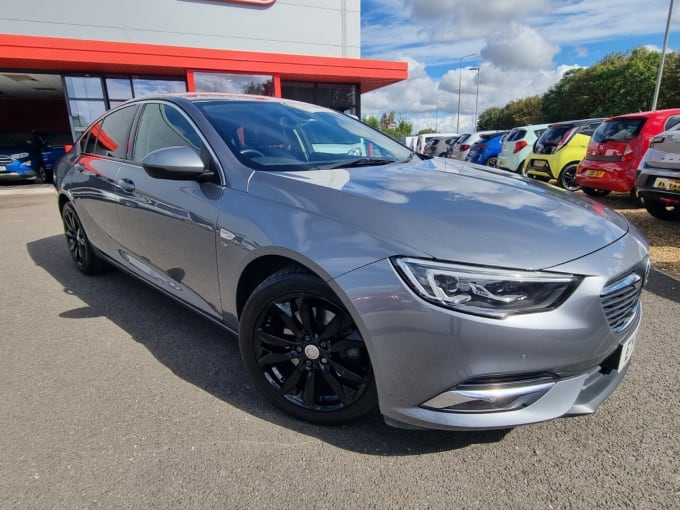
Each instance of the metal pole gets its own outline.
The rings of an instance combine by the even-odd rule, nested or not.
[[[470,57],[477,56],[476,52],[475,54],[471,54],[460,57],[459,62],[459,75],[458,94],[457,117],[457,125],[456,132],[460,135],[460,115],[461,95],[462,73],[462,63],[463,59]]]
[[[481,67],[477,67],[473,68],[469,68],[477,70],[476,91],[475,111],[474,116],[473,131],[477,131],[477,120],[478,108],[479,90],[479,86]]]
[[[662,51],[661,56],[656,82],[652,105],[651,111],[655,111],[657,107],[658,97],[659,95],[665,60],[665,56],[667,47],[670,29],[671,20],[673,8],[674,0],[670,0],[667,20]]]

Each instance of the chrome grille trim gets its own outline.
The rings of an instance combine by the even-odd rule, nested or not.
[[[608,284],[603,290],[600,296],[604,311],[611,329],[616,333],[620,333],[630,326],[639,314],[640,310],[639,300],[644,281],[644,277],[636,272],[633,272]]]
[[[8,156],[2,155],[0,155],[0,165],[9,165],[13,163],[14,163],[14,159]]]

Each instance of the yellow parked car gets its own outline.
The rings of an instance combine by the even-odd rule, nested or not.
[[[563,122],[552,124],[540,137],[534,145],[532,153],[528,156],[523,170],[523,174],[546,182],[555,179],[560,187],[572,191],[577,191],[581,187],[574,181],[579,162],[585,157],[587,148],[592,134],[604,119],[599,119],[587,119]]]

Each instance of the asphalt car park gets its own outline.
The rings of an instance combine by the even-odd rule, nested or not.
[[[630,369],[622,384],[595,414],[504,430],[466,433],[404,430],[387,427],[377,415],[355,424],[336,427],[313,426],[285,415],[263,400],[252,386],[239,357],[237,339],[131,277],[115,270],[91,279],[77,272],[66,249],[54,191],[50,184],[0,187],[0,207],[3,213],[2,326],[0,366],[0,508],[205,508],[209,507],[364,508],[677,508],[680,492],[677,382],[680,281],[655,271],[643,293],[644,315]]]

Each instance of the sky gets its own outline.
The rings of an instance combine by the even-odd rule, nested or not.
[[[641,45],[660,52],[663,45],[670,0],[361,0],[361,58],[408,62],[409,76],[407,80],[362,95],[362,116],[377,116],[390,111],[413,124],[414,132],[428,127],[442,133],[471,132],[475,117],[491,106],[502,107],[511,101],[535,95],[542,95],[570,69],[593,65],[610,53],[625,52]],[[667,50],[680,49],[680,2],[675,1]]]

